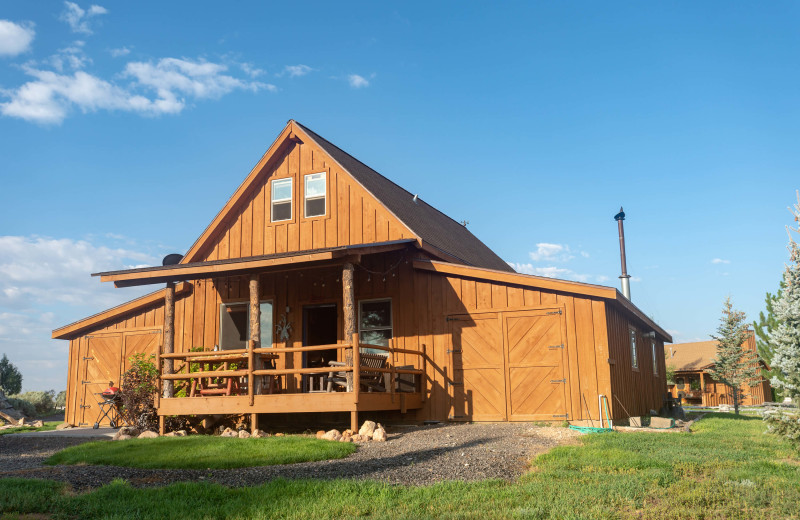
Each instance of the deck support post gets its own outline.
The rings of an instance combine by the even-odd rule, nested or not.
[[[159,417],[159,435],[164,435],[165,433],[165,417],[161,415]]]
[[[703,371],[700,371],[700,375],[701,397],[701,405],[705,406],[709,406],[706,402],[705,385],[705,375]]]
[[[251,376],[248,382],[249,386],[249,392],[252,406],[253,400],[253,395],[262,393],[261,383],[263,378],[259,377],[253,382],[252,373],[252,369],[263,369],[260,365],[260,357],[252,357],[252,349],[260,347],[261,329],[260,302],[260,292],[259,275],[255,274],[250,277],[249,286],[249,304],[250,336],[248,346],[251,351],[251,355],[250,370]]]
[[[166,283],[165,300],[164,327],[163,352],[170,354],[174,352],[174,337],[175,287],[174,281]],[[163,382],[163,398],[171,398],[174,396],[174,383],[171,379]],[[170,358],[164,359],[164,366],[163,373],[168,374],[172,374],[174,369],[174,360]]]
[[[343,301],[344,335],[345,339],[349,340],[356,332],[355,302],[354,291],[354,266],[352,262],[348,262],[343,265],[342,279]]]
[[[358,412],[358,410],[351,411],[351,421],[350,428],[353,433],[353,434],[357,434],[359,430],[358,419]]]
[[[251,427],[251,435],[255,435],[255,434],[258,430],[258,414],[256,413],[252,413],[250,417],[251,417],[250,423]]]

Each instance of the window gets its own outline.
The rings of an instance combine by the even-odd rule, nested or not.
[[[655,339],[651,339],[651,348],[653,364],[653,373],[654,375],[658,375],[658,361],[656,355],[656,341]]]
[[[227,303],[220,304],[220,325],[219,344],[221,350],[227,350],[247,348],[247,342],[249,338],[249,303]],[[272,348],[272,301],[260,302],[261,326],[261,348]]]
[[[305,217],[325,216],[326,212],[326,173],[320,173],[310,174],[305,176]]]
[[[638,355],[636,345],[636,331],[633,329],[629,329],[630,342],[631,350],[632,368],[637,369],[639,368],[638,359]]]
[[[271,217],[271,222],[283,221],[292,219],[292,178],[272,180]]]
[[[392,315],[391,300],[387,299],[383,300],[368,300],[359,302],[359,337],[361,343],[389,347],[389,340],[393,337],[392,332]],[[364,349],[377,353],[381,353],[385,352],[375,349]]]

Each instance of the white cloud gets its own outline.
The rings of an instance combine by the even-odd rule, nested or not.
[[[17,24],[8,20],[0,20],[0,56],[16,56],[29,50],[35,35],[32,23]]]
[[[369,80],[357,74],[352,74],[347,77],[349,85],[353,88],[357,88],[356,89],[368,87],[370,84]]]
[[[88,64],[93,62],[85,53],[83,49],[86,42],[78,40],[69,46],[59,50],[56,54],[50,57],[49,62],[58,72],[63,72],[65,65],[74,70],[82,69]]]
[[[120,57],[128,55],[131,51],[131,49],[127,47],[123,47],[119,48],[111,49],[109,51],[112,57]]]
[[[6,353],[11,361],[19,367],[23,375],[23,390],[63,389],[66,379],[68,342],[51,339],[51,330],[152,291],[153,287],[115,289],[112,284],[103,284],[96,278],[89,276],[92,272],[124,268],[143,263],[151,265],[159,263],[155,256],[135,249],[119,248],[83,240],[49,238],[33,236],[0,236],[0,353]]]
[[[597,282],[602,283],[608,282],[610,279],[608,276],[604,275],[597,275],[596,278]]]
[[[209,62],[184,59],[164,58],[155,63],[129,62],[121,76],[135,80],[133,85],[120,86],[80,70],[70,74],[42,70],[27,66],[22,69],[35,79],[6,94],[11,100],[0,104],[0,111],[3,115],[45,124],[57,124],[63,121],[71,109],[78,109],[85,113],[101,110],[123,110],[148,115],[174,114],[182,111],[187,105],[187,98],[204,99],[216,99],[237,89],[255,91],[262,89],[275,90],[274,85],[245,81],[226,74],[227,66]]]
[[[730,260],[718,258],[715,258],[711,260],[712,265],[713,264],[730,264]]]
[[[92,5],[86,10],[82,9],[78,4],[68,1],[64,1],[65,9],[62,13],[60,19],[69,25],[73,32],[89,35],[93,33],[89,26],[90,20],[94,17],[108,13],[107,9],[98,5]]]
[[[239,65],[242,70],[249,76],[253,78],[259,77],[265,74],[265,70],[254,67],[252,63],[240,63]]]
[[[607,280],[607,277],[578,273],[568,268],[552,266],[535,266],[530,263],[509,263],[518,273],[528,274],[550,278],[576,281],[584,283],[588,283],[593,280],[600,282]]]
[[[536,243],[537,247],[536,251],[530,252],[529,257],[534,261],[559,262],[565,262],[574,258],[570,252],[570,248],[566,245],[561,244],[541,243]]]
[[[150,255],[132,250],[93,245],[89,242],[80,240],[16,236],[0,236],[0,304],[13,304],[22,308],[34,304],[47,304],[55,302],[72,303],[85,303],[88,298],[97,298],[98,280],[90,277],[91,273],[105,270],[118,269],[135,264],[155,264],[158,260]]]
[[[300,77],[308,74],[314,70],[310,67],[303,64],[299,64],[297,65],[289,65],[284,68],[284,73],[286,73],[291,77]]]

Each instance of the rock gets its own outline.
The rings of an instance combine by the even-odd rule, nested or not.
[[[642,424],[641,417],[629,417],[629,426],[634,427],[642,427]]]
[[[229,427],[224,429],[220,435],[220,437],[238,437],[238,433],[230,428]]]
[[[375,430],[372,436],[372,440],[378,442],[385,442],[387,439],[386,432],[384,428],[380,427],[376,429]]]
[[[351,436],[355,433],[350,429],[347,429],[342,432],[343,437],[344,436]]]
[[[720,404],[719,407],[719,412],[730,412],[731,410],[731,406],[727,404]]]
[[[368,442],[370,439],[366,437],[359,434],[356,434],[351,437],[351,441],[354,442]]]
[[[656,428],[661,429],[672,428],[674,425],[674,420],[671,418],[651,417],[650,428]]]
[[[70,424],[65,422],[56,426],[56,430],[61,430],[73,428],[74,427]]]
[[[179,430],[175,432],[175,434],[176,436],[181,437],[187,436],[189,434],[185,431],[187,430]]]
[[[43,427],[43,421],[39,420],[35,420],[30,423],[29,422],[29,426],[37,428]]]
[[[285,436],[285,433],[276,433],[275,436],[277,437],[281,437]]]
[[[126,426],[122,426],[117,432],[124,435],[128,435],[132,437],[136,437],[141,433],[137,428]]]
[[[352,436],[348,434],[343,434],[339,440],[341,442],[352,442]]]
[[[22,413],[17,410],[13,407],[7,399],[3,391],[0,389],[0,417],[9,422],[9,423],[13,423],[18,421],[23,417]]]
[[[115,434],[114,438],[111,439],[113,440],[120,441],[132,439],[133,438],[129,435],[124,434],[122,435],[117,435]],[[116,433],[119,434],[119,432]]]
[[[240,430],[238,433],[238,437],[242,439],[245,439],[251,437],[251,434],[245,430]]]
[[[376,427],[376,423],[372,421],[366,420],[363,424],[359,430],[359,435],[366,436],[372,438],[373,433]]]
[[[316,432],[316,438],[318,439],[322,439],[326,432],[324,430],[320,430]]]
[[[342,437],[341,433],[337,430],[336,429],[332,429],[324,434],[322,438],[323,440],[339,441]]]
[[[155,438],[159,437],[158,433],[151,431],[145,431],[140,434],[139,434],[137,438],[144,439],[151,438]]]
[[[271,436],[269,433],[259,429],[253,434],[253,437],[260,438],[270,437]]]

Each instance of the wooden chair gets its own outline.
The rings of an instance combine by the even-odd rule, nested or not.
[[[360,386],[368,391],[378,391],[385,392],[389,386],[387,383],[387,378],[388,374],[381,372],[368,370],[371,368],[386,368],[388,355],[368,353],[360,353],[360,372]],[[352,391],[352,373],[343,371],[339,372],[331,371],[326,379],[328,392],[334,391],[334,387],[338,388],[342,388],[346,391]],[[328,366],[335,367],[341,367],[352,366],[352,359],[351,354],[347,354],[345,362],[330,361]]]

